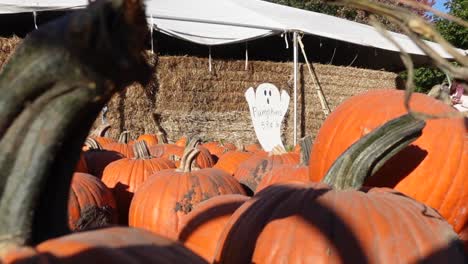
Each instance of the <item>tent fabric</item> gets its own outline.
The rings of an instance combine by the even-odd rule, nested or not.
[[[295,31],[313,35],[391,51],[399,51],[397,47],[378,33],[373,27],[355,22],[323,14],[280,5],[258,0],[145,0],[148,22],[153,24],[154,29],[171,36],[195,43],[206,45],[218,45],[243,42],[272,35]],[[3,0],[0,4],[0,14],[13,13],[72,9],[85,7],[88,0]],[[391,33],[394,39],[410,54],[425,55],[408,37],[402,34]],[[453,58],[439,44],[425,41],[444,58]],[[467,51],[459,50],[462,55]]]
[[[241,42],[270,35],[296,31],[304,33],[338,40],[360,45],[398,52],[399,50],[395,45],[385,38],[371,26],[323,14],[256,0],[154,0],[146,2],[148,13],[152,18],[155,28],[164,33],[189,41],[206,45],[216,45]],[[426,55],[405,35],[391,32],[392,36],[407,53],[421,55]],[[453,58],[439,44],[425,41],[444,58]]]
[[[84,8],[88,4],[88,0],[2,0],[0,3],[0,14],[9,14],[30,12],[49,11],[63,10],[79,8]]]

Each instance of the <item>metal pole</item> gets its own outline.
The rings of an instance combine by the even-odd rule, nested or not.
[[[294,116],[293,129],[294,133],[293,140],[295,146],[297,143],[297,85],[298,79],[297,81],[298,73],[298,35],[297,31],[293,31],[293,46],[294,74]]]

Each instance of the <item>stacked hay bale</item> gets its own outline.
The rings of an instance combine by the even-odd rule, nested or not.
[[[130,131],[130,138],[136,138],[139,134],[152,133],[161,130],[166,134],[170,143],[185,135],[196,134],[206,140],[224,140],[230,142],[241,141],[246,144],[257,142],[255,133],[251,123],[249,109],[243,93],[250,87],[255,87],[264,82],[274,83],[280,90],[285,89],[291,96],[290,106],[282,127],[284,144],[289,146],[293,144],[293,63],[286,62],[251,61],[245,70],[245,61],[223,60],[214,60],[210,73],[208,59],[184,56],[158,56],[147,54],[155,67],[154,78],[147,87],[132,85],[122,92],[114,96],[108,105],[107,120],[111,125],[110,136],[115,138],[124,130]],[[331,110],[348,97],[371,89],[387,87],[396,87],[396,73],[330,65],[311,64],[318,79],[314,80],[308,72],[306,65],[300,63],[297,108],[298,119],[297,126],[298,136],[310,135],[314,138],[325,117],[316,90],[318,83],[322,89]],[[20,40],[16,38],[0,39],[0,67]],[[95,125],[101,124],[101,118],[97,118]]]

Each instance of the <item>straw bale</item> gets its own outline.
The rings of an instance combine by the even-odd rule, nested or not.
[[[149,56],[150,60],[155,66],[153,81],[146,87],[131,85],[119,94],[114,95],[108,105],[107,121],[111,124],[110,136],[116,139],[123,130],[128,130],[132,139],[143,133],[154,133],[162,128],[171,143],[184,135],[197,134],[206,140],[224,140],[232,142],[241,141],[246,144],[257,142],[250,118],[250,114],[244,94],[248,87],[257,87],[260,83],[269,82],[275,84],[278,88],[286,90],[291,96],[290,106],[282,126],[283,140],[286,145],[292,145],[294,120],[293,89],[293,63],[287,62],[250,61],[246,71],[245,61],[223,60],[213,60],[211,73],[208,69],[208,59],[185,56]],[[391,72],[318,64],[313,63],[312,67],[329,105],[332,110],[345,100],[351,96],[371,89],[396,87],[397,74]],[[310,135],[314,138],[325,118],[317,95],[315,81],[310,75],[306,65],[299,64],[299,83],[297,93],[297,109],[298,121],[296,125],[299,137]],[[0,68],[20,40],[20,38],[0,38]],[[95,122],[96,126],[101,123],[101,116]],[[153,119],[153,114],[157,115],[157,120]]]
[[[17,45],[21,40],[19,37],[13,36],[15,37],[7,38],[0,37],[0,69],[1,69],[3,65],[7,60],[11,53],[13,52]]]

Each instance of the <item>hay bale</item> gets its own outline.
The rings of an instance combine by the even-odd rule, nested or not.
[[[145,88],[134,84],[112,98],[108,105],[107,121],[111,124],[110,136],[116,139],[123,130],[129,130],[132,140],[142,133],[155,133],[160,127],[172,143],[185,134],[197,134],[206,140],[225,140],[231,142],[241,141],[246,144],[256,142],[255,132],[251,123],[249,110],[244,94],[248,87],[255,87],[264,82],[274,83],[279,89],[285,89],[291,96],[290,106],[282,126],[283,140],[286,145],[292,145],[293,139],[293,63],[287,62],[250,61],[248,69],[244,69],[245,61],[221,60],[214,60],[212,72],[208,71],[208,59],[185,56],[165,56],[157,57],[148,53],[148,57],[155,66],[152,82]],[[318,64],[312,65],[331,110],[351,96],[371,89],[397,87],[397,74],[389,72]],[[314,138],[325,118],[316,91],[315,80],[309,75],[306,65],[299,64],[299,84],[297,88],[297,110],[298,120],[297,124],[298,137],[310,135]],[[14,37],[12,38],[0,38],[0,69],[21,39]],[[101,123],[101,116],[95,122],[95,126]]]

